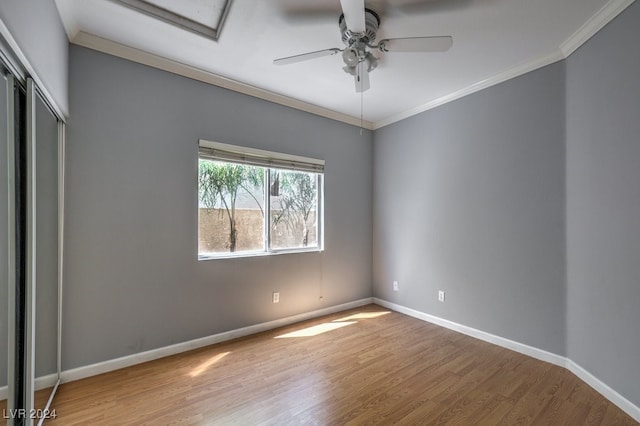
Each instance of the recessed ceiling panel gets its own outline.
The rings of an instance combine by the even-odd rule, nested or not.
[[[220,34],[221,29],[232,0],[183,0],[179,1],[171,0],[116,0],[136,10],[147,14],[177,26],[213,39],[216,41]]]

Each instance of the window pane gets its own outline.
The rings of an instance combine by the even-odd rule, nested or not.
[[[264,250],[264,168],[209,160],[199,159],[199,181],[198,185],[199,207],[199,254],[201,255]]]
[[[270,245],[272,249],[281,249],[311,247],[318,247],[317,207],[318,203],[318,174],[312,173],[271,169],[269,194],[270,198],[270,234],[271,238]]]

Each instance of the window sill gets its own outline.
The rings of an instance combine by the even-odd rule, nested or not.
[[[253,252],[227,253],[198,254],[198,261],[202,261],[226,259],[231,259],[248,258],[268,256],[276,255],[289,254],[312,253],[320,253],[324,251],[324,249],[319,247],[311,247],[302,249],[298,248],[294,249],[285,249],[266,251]]]

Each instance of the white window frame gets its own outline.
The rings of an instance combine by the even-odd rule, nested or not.
[[[263,250],[257,250],[234,252],[209,253],[203,254],[198,251],[198,260],[206,260],[249,257],[293,253],[320,252],[324,251],[324,160],[240,146],[200,139],[198,143],[198,162],[203,159],[256,166],[264,168],[264,221]],[[271,199],[269,192],[271,185],[271,175],[270,170],[285,170],[315,173],[317,177],[317,200],[316,223],[317,244],[312,247],[272,248],[271,243],[270,207]],[[200,224],[198,219],[198,229]]]

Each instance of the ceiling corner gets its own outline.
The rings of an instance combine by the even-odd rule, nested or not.
[[[68,40],[71,41],[75,38],[80,31],[80,26],[76,18],[72,4],[67,0],[54,0],[61,20],[67,36]]]
[[[601,29],[629,6],[635,2],[635,0],[611,0],[597,12],[574,33],[560,45],[560,49],[566,59],[567,58]]]

